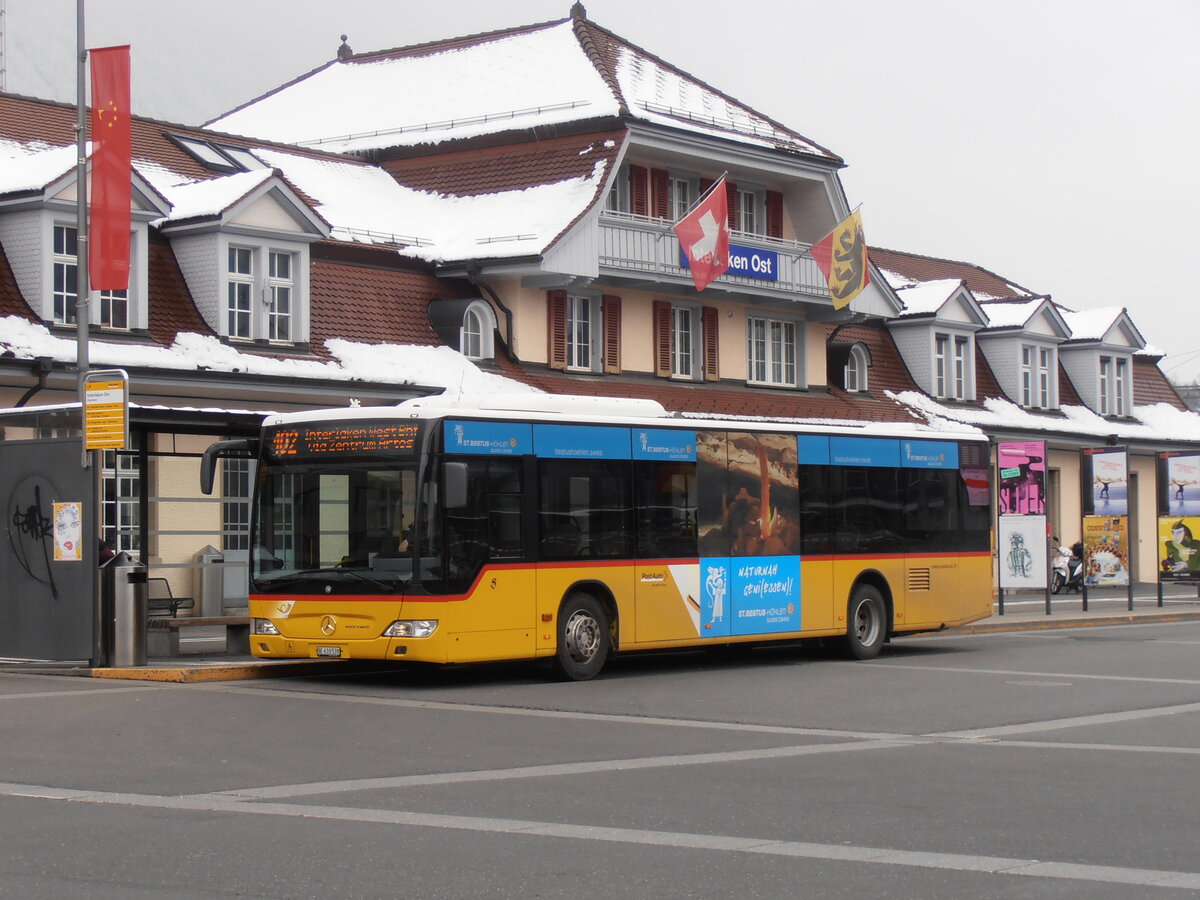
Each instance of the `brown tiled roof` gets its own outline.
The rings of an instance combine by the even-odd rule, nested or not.
[[[879,399],[832,389],[827,393],[760,389],[723,383],[683,383],[649,377],[627,378],[616,376],[574,376],[548,372],[504,373],[550,393],[651,399],[659,402],[670,411],[692,413],[717,417],[738,416],[837,419],[857,421],[914,421],[909,411],[888,398]]]
[[[311,266],[311,307],[310,342],[315,353],[324,354],[324,341],[335,337],[369,344],[390,343],[429,346],[442,344],[430,325],[426,309],[432,300],[446,298],[463,298],[477,296],[479,291],[460,279],[438,279],[431,274],[398,268],[367,267],[314,257]]]
[[[919,282],[949,279],[964,281],[971,291],[984,297],[1002,298],[1039,296],[1033,292],[982,267],[969,263],[941,259],[875,247],[869,247],[869,260],[882,270],[894,273],[904,278]]]
[[[1065,369],[1060,362],[1058,369],[1058,386],[1059,402],[1060,406],[1068,405],[1075,406],[1083,406],[1085,405],[1072,382]]]
[[[178,332],[190,332],[211,335],[212,331],[196,309],[179,266],[169,244],[164,239],[152,237],[149,244],[148,274],[150,299],[149,308],[149,333],[154,340],[165,346],[172,344]]]
[[[358,159],[259,140],[207,131],[188,126],[134,116],[131,120],[131,155],[134,161],[143,160],[157,163],[180,175],[193,179],[211,178],[223,174],[208,169],[166,137],[170,134],[197,138],[238,147],[278,147],[296,155],[333,159],[349,165],[370,165]],[[75,106],[0,92],[0,138],[23,142],[40,141],[53,146],[74,145]]]
[[[14,315],[23,317],[35,322],[37,318],[32,309],[22,297],[3,247],[0,245],[0,315]]]
[[[841,342],[861,342],[869,349],[871,360],[868,376],[868,390],[870,395],[879,398],[884,398],[884,391],[898,392],[920,390],[914,381],[897,348],[890,332],[881,321],[870,321],[848,326],[826,325],[826,344],[835,339]]]
[[[999,384],[991,367],[977,341],[975,350],[976,403],[982,404],[987,398],[999,398],[1008,399]]]
[[[1135,405],[1147,405],[1159,403],[1165,403],[1181,410],[1189,409],[1185,403],[1159,367],[1157,360],[1139,355],[1134,355],[1133,392]]]
[[[380,165],[402,184],[417,190],[464,196],[493,193],[558,182],[569,178],[590,176],[599,160],[605,160],[611,168],[626,136],[621,130],[534,142],[401,159],[384,159]]]

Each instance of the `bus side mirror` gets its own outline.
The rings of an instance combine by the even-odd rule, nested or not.
[[[445,462],[443,468],[443,491],[444,505],[446,509],[461,509],[468,505],[468,493],[467,489],[468,475],[468,465],[464,462]]]
[[[201,492],[206,495],[211,495],[213,488],[216,463],[218,458],[242,453],[247,453],[253,456],[257,456],[258,441],[254,439],[232,439],[213,443],[204,451],[201,461],[200,480]]]

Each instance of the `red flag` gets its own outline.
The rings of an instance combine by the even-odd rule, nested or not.
[[[839,310],[847,306],[870,282],[866,242],[863,234],[860,212],[855,210],[820,241],[811,247],[810,254],[826,278],[834,308]]]
[[[123,290],[128,288],[130,260],[131,198],[130,65],[130,47],[125,45],[90,50],[92,98],[91,137],[93,144],[88,266],[91,290]]]
[[[674,226],[682,251],[688,262],[697,291],[701,291],[729,268],[729,236],[727,195],[725,181],[723,176],[697,206]]]

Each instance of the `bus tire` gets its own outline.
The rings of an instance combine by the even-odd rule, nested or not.
[[[562,604],[558,618],[557,633],[556,668],[563,678],[576,681],[590,680],[598,675],[606,661],[609,650],[609,624],[608,617],[601,605],[592,595],[582,592],[573,592]]]
[[[847,610],[847,633],[844,640],[846,653],[849,657],[859,660],[869,660],[878,656],[887,635],[886,605],[878,589],[870,585],[863,584],[854,589]]]

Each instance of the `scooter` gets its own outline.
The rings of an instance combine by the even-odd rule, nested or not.
[[[1084,575],[1083,542],[1077,542],[1069,548],[1065,546],[1059,546],[1052,568],[1051,593],[1057,594],[1064,590],[1079,592],[1083,589]]]

